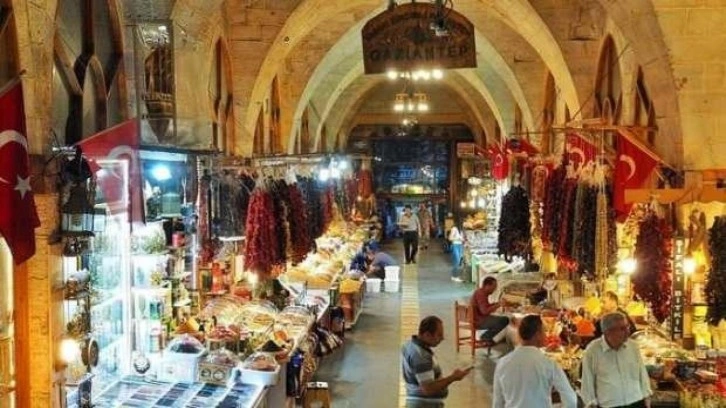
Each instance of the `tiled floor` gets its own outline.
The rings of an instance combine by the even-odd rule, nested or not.
[[[487,358],[483,350],[479,350],[472,361],[468,348],[457,355],[453,341],[453,300],[468,296],[473,290],[473,285],[450,282],[450,259],[436,242],[428,251],[420,252],[418,263],[405,268],[402,274],[402,293],[367,294],[365,308],[355,328],[347,333],[344,348],[325,358],[316,376],[317,380],[330,382],[334,408],[365,408],[370,407],[393,408],[401,406],[400,344],[416,331],[420,318],[434,313],[444,321],[446,339],[435,351],[445,374],[457,367],[464,367],[474,363],[476,368],[467,378],[451,387],[446,407],[491,407],[491,381],[497,352],[493,351],[493,358]],[[394,242],[384,249],[399,260],[403,258],[401,242]]]

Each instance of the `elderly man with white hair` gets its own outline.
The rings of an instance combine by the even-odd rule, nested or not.
[[[628,321],[624,314],[617,312],[607,314],[601,318],[601,324],[603,336],[591,342],[585,351],[582,363],[581,394],[586,406],[608,408],[650,408],[650,397],[652,393],[648,375],[639,350],[636,344],[629,340],[630,332]]]

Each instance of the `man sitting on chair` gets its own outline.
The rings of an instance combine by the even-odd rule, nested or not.
[[[502,306],[507,305],[499,302],[490,303],[489,298],[497,289],[497,280],[493,277],[486,277],[480,288],[476,289],[471,299],[471,305],[474,315],[474,320],[477,330],[486,330],[481,339],[490,346],[495,344],[502,339],[505,330],[509,324],[509,318],[505,316],[494,315],[494,312]]]

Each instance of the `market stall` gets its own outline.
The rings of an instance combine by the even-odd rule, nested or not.
[[[255,171],[259,164],[229,165],[208,157],[191,160],[180,154],[141,155],[142,180],[146,183],[146,225],[135,225],[131,233],[126,212],[103,217],[98,230],[92,230],[93,208],[87,209],[89,223],[82,242],[77,234],[67,238],[64,303],[69,329],[76,336],[60,345],[67,363],[65,400],[68,406],[230,406],[286,406],[302,395],[321,358],[342,344],[342,332],[356,321],[362,309],[363,292],[359,274],[347,271],[353,256],[371,236],[369,225],[347,222],[357,189],[341,177],[340,165],[326,162],[328,172],[338,171],[324,180],[315,176],[320,160],[295,170],[286,162],[268,172]],[[128,177],[124,165],[109,161],[109,171]]]

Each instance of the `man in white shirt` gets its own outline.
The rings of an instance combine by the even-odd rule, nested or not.
[[[586,405],[607,408],[650,408],[650,398],[652,394],[648,375],[639,350],[636,344],[629,340],[630,331],[627,317],[618,312],[607,314],[601,318],[603,336],[591,342],[585,351],[582,363],[582,384],[581,395]]]
[[[548,408],[552,406],[552,392],[553,388],[557,390],[564,408],[577,408],[577,396],[561,367],[545,355],[540,349],[544,345],[546,337],[541,317],[537,315],[529,315],[524,317],[520,323],[518,331],[522,341],[522,345],[500,360],[495,369],[493,385],[494,389],[493,408]]]

